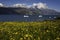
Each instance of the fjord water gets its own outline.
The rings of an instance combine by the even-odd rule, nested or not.
[[[26,15],[30,17],[24,17],[24,15],[0,15],[0,21],[38,21],[47,20],[51,20],[56,19],[53,17],[58,17],[58,15],[40,15],[43,17],[39,17],[39,15]]]

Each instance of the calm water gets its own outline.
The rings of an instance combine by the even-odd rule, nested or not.
[[[36,21],[41,20],[39,21],[46,20],[52,20],[56,18],[57,17],[59,16],[57,15],[41,15],[41,17],[38,16],[40,15],[27,15],[30,17],[24,17],[24,15],[0,15],[0,21]]]

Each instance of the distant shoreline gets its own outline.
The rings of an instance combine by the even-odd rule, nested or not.
[[[58,17],[60,16],[56,15],[40,15],[40,18],[39,15],[0,15],[0,21],[40,21],[49,20],[53,20],[57,18]],[[27,16],[28,16],[28,17],[27,18]]]

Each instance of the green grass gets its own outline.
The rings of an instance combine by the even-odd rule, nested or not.
[[[60,20],[56,20],[54,21],[49,21],[35,22],[0,22],[0,40],[60,40]]]

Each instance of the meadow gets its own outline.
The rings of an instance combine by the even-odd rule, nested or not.
[[[48,21],[34,22],[0,22],[0,40],[60,40],[60,20],[55,20],[51,21],[53,20],[48,20]]]

